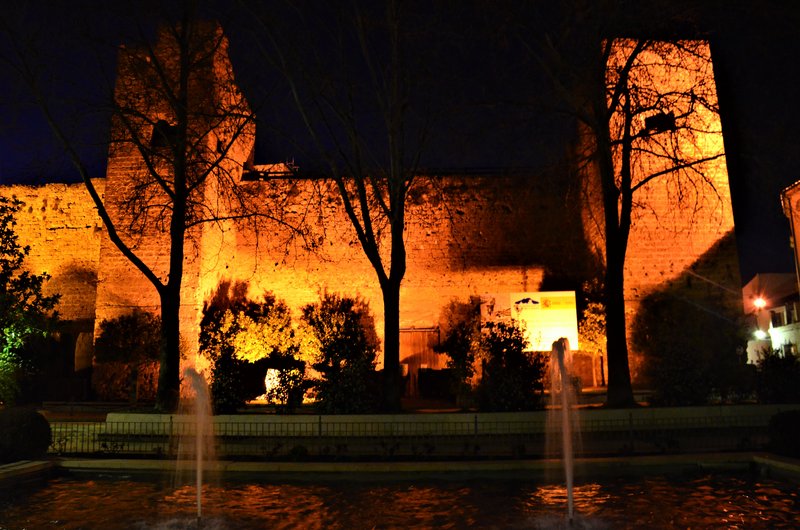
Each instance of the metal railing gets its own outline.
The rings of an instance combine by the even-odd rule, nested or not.
[[[213,423],[213,434],[208,437],[219,458],[278,458],[295,457],[382,458],[402,456],[459,457],[499,457],[544,456],[547,426],[543,414],[528,421],[496,419],[490,414],[463,414],[463,420],[434,421],[409,418],[398,421],[365,418],[348,420],[329,416],[311,416],[286,421],[279,417]],[[577,425],[582,441],[579,454],[599,454],[716,451],[763,448],[767,442],[767,418],[755,416],[715,416],[640,418],[630,415],[626,417],[597,419],[585,418]],[[58,455],[175,457],[183,451],[181,441],[195,436],[195,423],[190,421],[173,421],[129,421],[69,423],[51,423],[52,437],[50,453]]]

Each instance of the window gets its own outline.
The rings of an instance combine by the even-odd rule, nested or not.
[[[151,140],[151,145],[154,149],[163,148],[169,148],[175,145],[177,141],[177,127],[164,120],[160,120],[153,126],[153,130]]]
[[[771,316],[772,327],[775,328],[787,325],[786,324],[786,314],[784,310],[775,310],[770,312]]]

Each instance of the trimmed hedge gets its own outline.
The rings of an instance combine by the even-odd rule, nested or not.
[[[46,454],[51,441],[51,430],[47,419],[35,410],[30,408],[10,408],[8,409],[0,409],[0,463],[7,463],[22,460],[32,460],[41,458]]]

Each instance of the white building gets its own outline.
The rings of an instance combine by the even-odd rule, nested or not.
[[[748,332],[747,357],[749,363],[755,363],[764,350],[780,351],[785,355],[797,355],[800,342],[800,300],[796,275],[791,273],[759,273],[742,288],[744,310],[748,318]]]

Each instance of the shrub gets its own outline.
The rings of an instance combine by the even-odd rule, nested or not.
[[[444,337],[441,343],[433,349],[438,353],[443,353],[448,357],[447,364],[451,379],[451,390],[459,405],[469,404],[471,399],[476,356],[480,350],[481,335],[480,326],[480,299],[474,296],[466,303],[454,300],[449,303],[442,312],[441,327]]]
[[[527,342],[521,329],[515,325],[501,322],[487,325],[482,337],[482,375],[477,391],[479,409],[487,411],[520,411],[541,408],[545,360],[541,354],[525,352]]]
[[[725,399],[736,392],[737,371],[742,367],[736,352],[740,342],[740,329],[736,323],[720,315],[702,309],[682,299],[664,294],[655,294],[644,300],[634,325],[632,344],[644,356],[644,375],[653,392],[652,404],[668,406],[697,405],[707,403],[714,393]]]
[[[161,318],[146,312],[136,311],[110,320],[103,320],[100,324],[100,332],[95,344],[95,360],[97,364],[93,378],[95,391],[101,399],[129,399],[131,403],[136,403],[140,398],[155,399],[157,379],[152,376],[157,371],[161,338]]]
[[[233,414],[246,404],[247,397],[242,386],[240,373],[244,368],[244,363],[236,359],[232,353],[225,352],[214,360],[211,370],[211,382],[209,390],[211,394],[212,408],[214,414]]]
[[[35,410],[30,408],[9,408],[0,410],[0,463],[6,463],[21,460],[31,460],[40,458],[46,454],[51,441],[51,430],[48,421],[39,413]]]
[[[593,370],[593,365],[596,359],[607,359],[606,344],[606,307],[604,301],[604,287],[600,281],[595,279],[583,283],[582,289],[585,297],[585,305],[581,311],[578,323],[578,331],[580,346],[580,353],[573,352],[573,366],[575,367],[583,356],[580,354],[585,354],[584,362],[589,365],[586,370],[588,376]]]
[[[379,344],[373,318],[366,302],[360,299],[325,293],[319,302],[305,306],[302,311],[303,319],[316,339],[317,345],[313,366],[322,376],[315,383],[318,409],[323,413],[339,414],[344,413],[363,413],[375,411],[379,403],[375,382],[375,361]]]
[[[770,450],[778,454],[790,457],[800,458],[800,444],[797,443],[800,438],[800,410],[794,410],[790,411],[786,411],[775,414],[770,420],[769,426],[770,440]]]
[[[236,358],[233,339],[239,328],[233,317],[234,313],[246,310],[250,304],[246,298],[247,283],[232,284],[224,281],[217,289],[209,302],[204,305],[200,328],[199,343],[199,352],[211,362],[211,377],[210,390],[214,414],[223,414],[234,413],[246,403],[246,392],[241,382],[243,378],[241,373],[244,369],[245,361]]]
[[[784,355],[778,351],[764,350],[757,362],[757,393],[758,401],[762,403],[800,403],[800,360],[792,355]]]
[[[92,389],[96,398],[102,401],[154,402],[156,396],[157,384],[159,372],[159,361],[142,363],[135,367],[130,364],[122,362],[106,362],[97,364],[91,369]]]
[[[277,374],[273,384],[266,389],[266,397],[268,401],[277,405],[278,412],[292,412],[301,404],[310,384],[305,377],[306,361],[301,350],[303,345],[308,343],[309,339],[304,332],[293,326],[289,309],[284,302],[275,299],[272,293],[264,294],[264,302],[258,306],[258,314],[254,315],[243,313],[236,315],[239,330],[234,337],[233,342],[236,357],[252,364],[264,361],[264,366]]]
[[[292,413],[303,403],[304,395],[311,385],[305,376],[305,362],[289,357],[283,359],[280,367],[268,369],[268,373],[273,371],[276,375],[274,384],[267,388],[266,397],[268,402],[277,404],[277,413]]]
[[[246,400],[265,393],[264,379],[269,368],[278,371],[277,386],[266,391],[268,400],[277,403],[279,412],[291,412],[301,403],[308,386],[305,377],[305,362],[300,358],[301,336],[292,325],[289,308],[271,293],[264,294],[261,301],[253,301],[246,297],[246,284],[231,284],[223,283],[210,303],[206,305],[201,325],[200,350],[212,363],[211,392],[215,413],[232,413],[245,404]],[[257,378],[249,377],[248,371],[259,370]],[[249,381],[254,381],[253,385],[244,384]]]
[[[35,349],[25,348],[34,337],[47,336],[58,318],[54,310],[60,295],[45,296],[43,286],[50,276],[45,273],[36,275],[25,269],[25,262],[31,248],[21,244],[15,230],[16,214],[24,204],[16,199],[0,197],[0,404],[10,405],[14,403],[21,394],[20,382],[40,372],[44,360]]]

